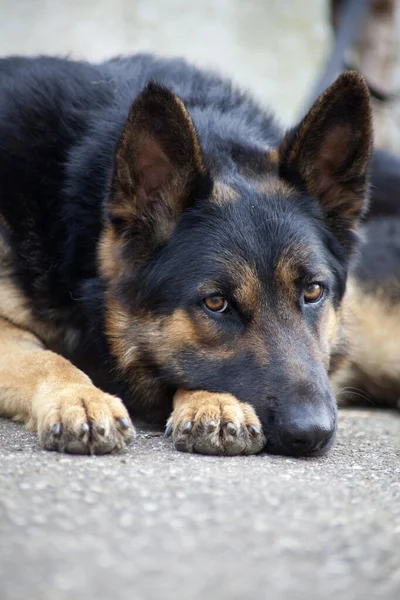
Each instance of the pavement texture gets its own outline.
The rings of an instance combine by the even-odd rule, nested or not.
[[[337,445],[328,457],[312,461],[269,456],[222,458],[179,454],[160,434],[143,430],[130,448],[119,455],[100,457],[65,456],[39,450],[35,437],[20,426],[0,419],[0,600],[251,600],[400,599],[400,412],[343,411]],[[184,0],[20,0],[0,0],[0,55],[46,53],[98,60],[120,53],[151,51],[166,55],[181,55],[233,77],[236,82],[252,91],[260,101],[273,107],[283,124],[292,124],[300,115],[331,46],[327,0],[204,0],[195,3]],[[399,150],[399,117],[391,126],[392,148]],[[400,67],[396,68],[395,90],[400,86]]]
[[[161,433],[140,429],[134,444],[120,454],[101,457],[79,457],[46,452],[39,449],[34,435],[13,423],[0,419],[0,600],[64,600],[77,597],[81,600],[226,599],[342,599],[381,598],[387,600],[400,599],[400,414],[395,412],[348,410],[341,412],[339,434],[335,448],[326,458],[301,460],[267,455],[229,458],[188,455],[177,452]]]

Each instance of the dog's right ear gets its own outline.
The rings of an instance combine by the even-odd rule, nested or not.
[[[328,226],[346,248],[351,249],[356,228],[367,207],[368,185],[368,166],[371,155],[372,139],[372,121],[369,91],[363,78],[355,72],[345,72],[324,92],[297,127],[287,133],[278,149],[279,172],[282,177],[311,195],[319,205],[323,216]]]
[[[171,91],[163,86],[150,82],[133,104],[116,149],[111,197],[108,206],[108,214],[111,221],[118,228],[126,230],[128,228],[144,234],[154,247],[165,242],[172,232],[178,219],[189,205],[195,188],[205,171],[201,149],[193,122],[182,101]]]

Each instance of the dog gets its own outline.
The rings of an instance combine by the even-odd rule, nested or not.
[[[134,438],[132,415],[163,422],[178,451],[225,455],[254,454],[263,450],[276,454],[319,456],[332,447],[337,427],[337,411],[334,388],[349,395],[354,387],[395,402],[399,396],[400,368],[399,350],[400,228],[392,221],[361,225],[368,205],[372,133],[370,97],[362,76],[346,71],[327,89],[297,126],[283,133],[270,113],[226,80],[176,59],[161,59],[147,54],[92,64],[48,57],[0,59],[0,415],[18,420],[37,433],[41,446],[52,451],[100,454],[119,450]],[[370,227],[361,257],[355,267],[361,228]]]

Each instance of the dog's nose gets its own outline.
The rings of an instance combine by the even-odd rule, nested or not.
[[[292,422],[280,431],[281,442],[284,448],[286,453],[295,456],[299,456],[305,454],[310,454],[323,452],[330,442],[334,434],[334,428],[315,422],[310,422],[307,420],[303,419],[296,422]]]

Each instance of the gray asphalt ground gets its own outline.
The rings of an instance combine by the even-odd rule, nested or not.
[[[351,410],[342,411],[337,445],[327,458],[303,460],[268,456],[225,458],[180,454],[160,433],[141,430],[133,445],[121,454],[102,457],[80,457],[44,452],[37,446],[35,437],[18,425],[0,419],[0,600],[119,600],[188,599],[230,600],[265,599],[371,599],[398,600],[400,596],[400,415],[394,412]]]
[[[19,426],[0,419],[0,600],[298,600],[400,600],[400,413],[348,411],[342,413],[338,441],[332,454],[321,460],[297,460],[270,456],[223,458],[182,455],[172,449],[170,440],[143,432],[129,449],[119,455],[102,457],[64,456],[40,451],[33,436]],[[296,120],[322,67],[330,42],[326,0],[249,0],[205,0],[188,3],[184,0],[17,0],[0,0],[0,55],[53,53],[96,60],[138,51],[155,51],[163,55],[184,55],[201,65],[216,68],[250,89],[265,105],[271,105],[285,125]],[[393,147],[399,149],[397,120],[390,125]],[[399,88],[400,68],[393,89]]]

